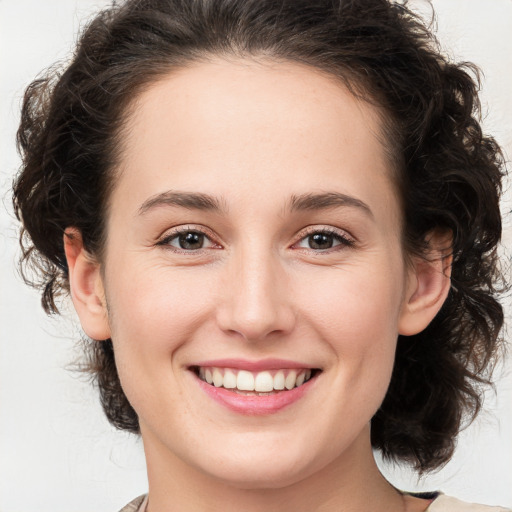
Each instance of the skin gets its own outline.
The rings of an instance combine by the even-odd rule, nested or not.
[[[148,467],[150,512],[199,510],[296,511],[426,510],[428,502],[400,495],[379,473],[371,451],[369,422],[384,398],[390,379],[398,334],[411,335],[425,328],[440,308],[448,292],[449,279],[442,271],[441,237],[431,234],[434,263],[416,260],[406,265],[401,243],[402,217],[375,107],[356,99],[337,82],[310,68],[296,64],[269,61],[216,59],[173,72],[146,89],[134,102],[125,129],[118,179],[111,198],[104,260],[100,263],[83,250],[79,232],[70,228],[65,238],[72,297],[85,332],[94,339],[112,338],[122,387],[139,416]],[[301,399],[276,413],[263,416],[237,414],[214,401],[202,391],[189,367],[201,360],[286,358],[323,370]],[[352,199],[337,207],[290,210],[291,197],[320,193],[340,193]],[[171,205],[169,192],[203,193],[216,198],[220,209],[215,211]],[[202,249],[180,249],[175,229],[201,231],[206,235]],[[326,232],[332,248],[311,248],[311,233]]]

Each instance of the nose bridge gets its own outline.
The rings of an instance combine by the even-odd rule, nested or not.
[[[233,254],[230,264],[231,270],[228,277],[229,283],[226,290],[227,298],[220,314],[220,324],[224,330],[235,331],[248,340],[259,340],[272,333],[285,333],[290,331],[294,323],[294,315],[290,301],[290,297],[286,290],[286,276],[278,255],[269,248],[251,246],[241,248]]]

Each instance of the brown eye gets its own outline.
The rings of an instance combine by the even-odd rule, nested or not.
[[[319,233],[315,233],[315,234],[308,236],[308,242],[309,248],[319,250],[332,248],[335,242],[333,234]]]
[[[203,234],[195,232],[189,232],[184,234],[180,234],[177,238],[177,241],[180,249],[189,250],[201,249],[204,244],[204,240],[205,236]]]
[[[339,246],[340,250],[344,247],[349,247],[354,245],[354,241],[343,233],[334,232],[322,230],[315,231],[302,238],[296,246],[303,249],[310,249],[316,251],[325,251]]]
[[[162,240],[158,245],[165,246],[184,251],[194,251],[214,247],[215,245],[206,234],[202,233],[203,232],[187,229],[189,230],[176,231]]]

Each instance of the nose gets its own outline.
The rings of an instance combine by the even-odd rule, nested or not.
[[[284,335],[292,331],[296,320],[291,295],[287,281],[286,273],[279,261],[279,257],[262,251],[249,253],[247,251],[234,256],[225,275],[224,288],[221,292],[222,299],[219,303],[217,310],[217,319],[219,327],[225,332],[236,333],[249,341],[263,340],[271,335]]]

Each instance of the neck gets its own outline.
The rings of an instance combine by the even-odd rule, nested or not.
[[[291,483],[287,482],[282,485],[227,482],[188,464],[152,441],[149,435],[143,436],[148,468],[149,494],[149,504],[147,512],[194,511],[207,511],[240,512],[266,512],[271,509],[286,512],[358,512],[370,510],[404,510],[405,505],[402,497],[382,476],[373,457],[368,429],[339,457],[317,471]]]

